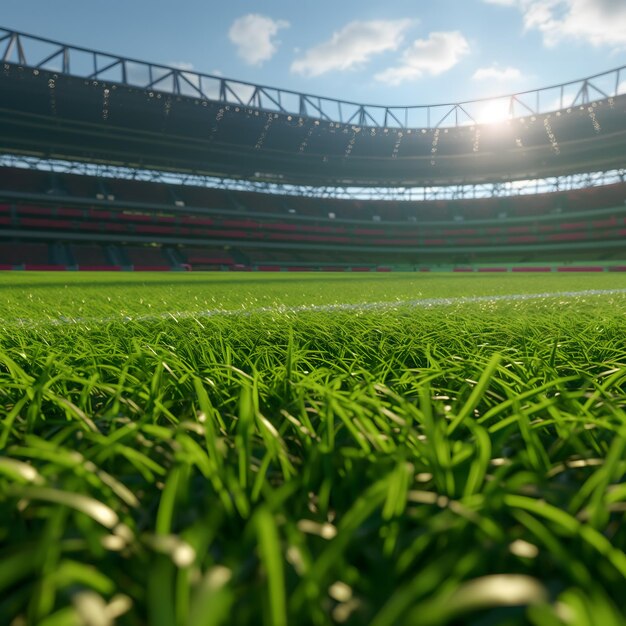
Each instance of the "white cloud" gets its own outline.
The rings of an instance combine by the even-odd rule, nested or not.
[[[289,22],[282,20],[276,20],[260,14],[248,14],[236,19],[231,26],[228,33],[230,41],[237,47],[238,55],[249,65],[260,65],[271,58],[277,50],[278,43],[275,38],[279,30],[289,26]]]
[[[459,31],[450,31],[446,32],[431,32],[427,39],[417,39],[404,51],[398,65],[389,68],[375,75],[376,80],[392,85],[398,85],[404,82],[417,79],[425,74],[438,75],[450,69],[458,63],[462,57],[469,53],[470,47],[464,36]]]
[[[517,7],[522,12],[525,29],[530,30],[537,30],[542,33],[544,42],[547,47],[552,47],[566,39],[576,39],[588,42],[595,46],[607,45],[616,48],[626,47],[626,0],[484,0],[484,2]]]
[[[294,61],[291,66],[291,72],[308,76],[318,76],[333,70],[347,70],[366,63],[372,56],[388,51],[397,49],[402,43],[405,32],[413,22],[408,19],[395,20],[354,21],[349,23],[340,30],[333,33],[332,37],[326,41],[306,50],[302,56]]]
[[[500,68],[496,65],[492,65],[494,66],[478,68],[471,77],[475,80],[491,80],[500,82],[513,81],[518,80],[522,78],[522,74],[519,69],[512,67]]]

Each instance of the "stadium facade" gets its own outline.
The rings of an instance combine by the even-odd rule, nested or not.
[[[362,271],[455,269],[461,271],[625,270],[626,264],[626,67],[577,81],[485,101],[409,107],[370,106],[255,85],[137,61],[0,29],[0,269],[235,270],[341,270]],[[504,111],[498,124],[480,118],[485,109]]]

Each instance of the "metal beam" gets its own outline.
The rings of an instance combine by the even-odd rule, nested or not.
[[[618,95],[621,83],[620,76],[626,69],[626,65],[592,76],[547,87],[497,97],[431,105],[397,106],[365,104],[282,89],[151,63],[63,43],[0,27],[0,42],[8,41],[1,59],[7,64],[16,63],[24,67],[43,68],[57,57],[61,58],[61,73],[74,76],[113,83],[105,73],[119,65],[121,69],[120,84],[147,89],[152,89],[171,95],[185,95],[182,85],[192,89],[192,97],[249,107],[268,112],[280,112],[343,124],[357,124],[363,127],[384,127],[401,129],[416,128],[430,128],[452,127],[475,121],[490,103],[508,99],[510,115],[515,117],[518,103],[529,113],[535,115],[549,112],[554,109],[553,99],[544,97],[543,101],[549,103],[542,106],[541,96],[555,90],[560,91],[559,104],[561,109],[590,102],[590,90],[604,100]],[[92,71],[80,72],[78,64],[72,64],[72,56],[90,54],[94,59]],[[127,67],[129,63],[142,67],[150,78],[147,82],[131,75]],[[568,101],[565,97],[565,87],[573,88],[577,95]],[[98,55],[112,60],[100,69],[97,62]],[[614,86],[610,91],[600,86],[600,80]],[[344,113],[346,109],[355,112],[346,120]],[[242,99],[240,93],[252,93],[249,98]],[[206,84],[213,85],[216,89],[205,89]],[[534,108],[526,103],[535,100]],[[466,119],[460,117],[459,112],[463,113]]]
[[[354,200],[383,201],[387,200],[413,202],[447,199],[463,200],[499,197],[510,197],[575,190],[624,183],[626,176],[626,169],[595,172],[532,180],[488,184],[454,185],[442,187],[324,187],[285,185],[263,181],[226,179],[194,174],[142,169],[136,167],[45,159],[22,155],[0,154],[0,168],[16,168],[102,178],[156,182],[174,186],[190,186],[277,195],[288,202],[290,197],[328,198]],[[6,198],[18,198],[35,197],[33,193],[25,194],[3,191],[0,195]],[[289,219],[318,222],[320,218],[294,214]],[[541,220],[560,219],[558,215],[539,215],[531,218]],[[508,217],[508,221],[513,223],[526,218]],[[262,216],[284,218],[284,214],[268,214]],[[155,208],[172,211],[172,206],[164,205]],[[50,201],[50,197],[45,195],[37,199]],[[133,205],[137,208],[147,208],[140,204]],[[91,203],[98,204],[98,200],[92,198]],[[371,224],[369,220],[355,220]],[[595,209],[594,214],[600,215],[599,210]],[[194,207],[185,207],[186,212]],[[127,201],[124,206],[132,207]],[[480,219],[471,223],[481,223]],[[69,196],[65,201],[72,202]],[[439,223],[434,219],[433,226]],[[110,203],[102,201],[109,207]],[[441,225],[448,223],[442,220]]]

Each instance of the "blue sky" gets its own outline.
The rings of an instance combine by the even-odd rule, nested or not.
[[[457,101],[530,89],[581,77],[626,64],[626,0],[319,0],[271,0],[254,2],[246,0],[110,0],[103,2],[88,0],[3,0],[2,26],[113,53],[247,81],[372,104],[409,105]]]

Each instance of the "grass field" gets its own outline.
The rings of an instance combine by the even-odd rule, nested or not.
[[[64,274],[0,273],[0,624],[58,626],[154,625],[161,626],[369,624],[373,626],[467,624],[480,625],[615,626],[626,622],[626,538],[626,277],[611,274],[478,276],[393,274]]]

